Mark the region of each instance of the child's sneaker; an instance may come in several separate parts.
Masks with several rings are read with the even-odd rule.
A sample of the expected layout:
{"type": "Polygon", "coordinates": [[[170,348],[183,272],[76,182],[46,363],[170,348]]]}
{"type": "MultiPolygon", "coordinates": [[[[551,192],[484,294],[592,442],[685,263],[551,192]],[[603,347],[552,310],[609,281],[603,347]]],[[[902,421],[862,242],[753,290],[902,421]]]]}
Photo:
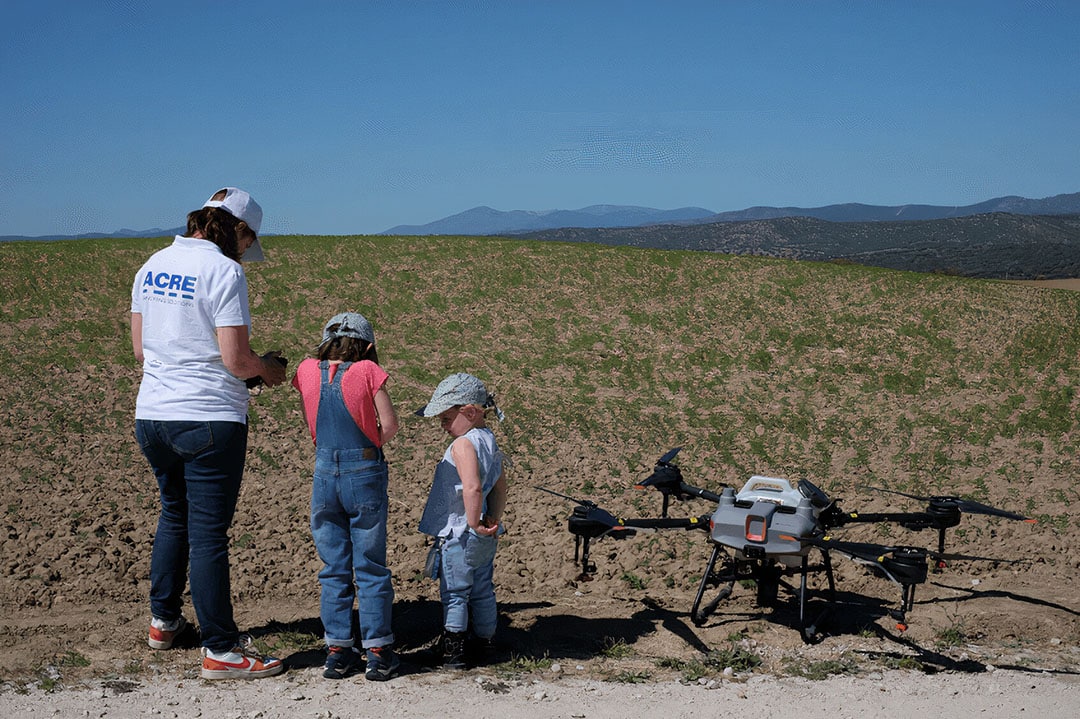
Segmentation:
{"type": "Polygon", "coordinates": [[[167,621],[152,616],[148,637],[148,644],[151,648],[159,650],[166,650],[171,648],[178,637],[183,633],[187,626],[186,619],[182,616],[175,620],[167,621]]]}
{"type": "Polygon", "coordinates": [[[482,666],[491,663],[496,651],[493,638],[482,638],[470,633],[466,639],[466,656],[469,664],[473,666],[482,666]]]}
{"type": "Polygon", "coordinates": [[[444,632],[443,637],[443,667],[450,669],[466,669],[466,632],[444,632]]]}
{"type": "Polygon", "coordinates": [[[400,665],[400,661],[396,653],[390,648],[386,646],[366,649],[367,668],[365,674],[366,679],[372,681],[385,681],[396,675],[400,665]]]}
{"type": "Polygon", "coordinates": [[[341,679],[353,674],[359,669],[362,658],[362,654],[354,647],[333,646],[328,646],[328,654],[324,666],[323,677],[330,679],[341,679]]]}
{"type": "Polygon", "coordinates": [[[204,647],[201,676],[206,679],[226,679],[231,678],[250,679],[273,676],[280,673],[284,668],[282,661],[276,658],[262,655],[253,646],[250,637],[242,636],[240,645],[225,653],[216,653],[204,647]]]}

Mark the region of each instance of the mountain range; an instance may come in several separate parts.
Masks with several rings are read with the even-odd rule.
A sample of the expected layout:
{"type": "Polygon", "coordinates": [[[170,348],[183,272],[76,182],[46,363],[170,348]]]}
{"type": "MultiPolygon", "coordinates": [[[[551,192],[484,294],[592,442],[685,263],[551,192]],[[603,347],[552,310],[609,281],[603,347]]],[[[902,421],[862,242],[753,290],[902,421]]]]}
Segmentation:
{"type": "MultiPolygon", "coordinates": [[[[927,205],[880,206],[851,203],[812,208],[790,207],[755,207],[718,214],[697,206],[666,210],[634,206],[596,205],[574,210],[500,212],[489,207],[480,207],[424,225],[402,225],[378,234],[387,235],[452,235],[509,236],[524,239],[607,244],[671,250],[693,250],[816,261],[841,261],[900,270],[944,273],[983,278],[1051,279],[1080,277],[1080,192],[1039,199],[1006,196],[971,205],[951,207],[927,205]]],[[[183,232],[183,228],[153,230],[42,237],[0,236],[0,241],[169,236],[183,232]]]]}
{"type": "MultiPolygon", "coordinates": [[[[510,235],[566,228],[615,228],[657,225],[682,225],[802,217],[814,218],[831,222],[873,222],[945,219],[997,212],[1025,215],[1047,215],[1080,214],[1080,192],[1039,199],[1005,196],[966,206],[905,205],[884,206],[849,203],[810,208],[757,206],[735,211],[717,212],[699,207],[689,207],[667,210],[636,206],[610,205],[594,205],[575,210],[528,211],[524,210],[500,211],[484,205],[422,225],[400,225],[376,234],[385,235],[510,235]]],[[[157,227],[144,230],[119,229],[111,233],[94,232],[71,235],[28,236],[22,235],[0,235],[0,241],[33,241],[149,237],[166,237],[185,232],[185,227],[162,229],[157,227]]]]}
{"type": "Polygon", "coordinates": [[[422,225],[400,225],[378,233],[384,235],[506,235],[565,228],[611,228],[669,224],[709,224],[721,222],[776,219],[788,217],[807,217],[833,222],[867,222],[937,220],[999,212],[1023,215],[1047,215],[1080,214],[1080,192],[1039,199],[1005,196],[966,206],[905,205],[884,206],[849,203],[810,208],[757,206],[741,210],[717,213],[700,207],[687,207],[671,210],[661,210],[640,206],[595,205],[575,210],[528,211],[524,210],[501,211],[481,206],[422,225]]]}
{"type": "Polygon", "coordinates": [[[21,235],[0,235],[0,242],[17,241],[50,241],[84,239],[129,238],[160,237],[170,237],[186,232],[186,226],[167,229],[155,228],[140,230],[134,230],[123,228],[110,233],[95,232],[70,235],[27,236],[21,235]]]}

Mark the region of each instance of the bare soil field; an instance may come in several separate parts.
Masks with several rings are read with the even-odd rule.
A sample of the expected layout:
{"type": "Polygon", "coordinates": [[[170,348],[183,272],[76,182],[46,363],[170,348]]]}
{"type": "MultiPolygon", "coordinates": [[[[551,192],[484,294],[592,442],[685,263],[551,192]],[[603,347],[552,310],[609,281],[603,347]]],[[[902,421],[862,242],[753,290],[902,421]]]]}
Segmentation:
{"type": "MultiPolygon", "coordinates": [[[[853,510],[895,510],[903,501],[858,490],[861,483],[927,490],[926,473],[904,463],[947,430],[919,425],[922,410],[977,419],[985,407],[1014,401],[1017,418],[1051,387],[1071,386],[1076,377],[1056,374],[1010,396],[968,366],[964,391],[935,395],[932,377],[920,392],[872,392],[846,381],[801,394],[798,385],[813,371],[805,359],[787,364],[782,340],[761,343],[775,359],[763,370],[742,366],[741,354],[720,381],[728,393],[715,412],[695,409],[694,388],[663,386],[621,416],[608,408],[639,401],[606,361],[638,350],[639,330],[585,344],[584,360],[565,348],[568,363],[519,372],[535,352],[525,338],[514,352],[458,367],[453,328],[439,347],[374,321],[404,429],[386,450],[391,463],[390,558],[396,590],[395,625],[404,676],[385,685],[322,681],[317,569],[307,518],[313,452],[290,387],[253,393],[249,461],[232,538],[233,589],[238,621],[260,646],[286,659],[286,675],[250,684],[198,680],[195,638],[172,651],[156,652],[146,646],[149,557],[157,513],[156,488],[131,434],[132,412],[140,371],[126,356],[126,286],[144,252],[123,261],[108,289],[114,311],[106,316],[89,302],[7,318],[0,330],[4,359],[24,369],[0,390],[0,511],[0,710],[10,717],[54,708],[59,716],[345,716],[391,709],[421,716],[442,714],[450,702],[473,703],[477,715],[624,716],[628,707],[686,717],[717,706],[769,715],[823,716],[933,716],[946,704],[950,716],[1003,715],[1027,709],[1051,717],[1073,716],[1080,703],[1080,605],[1076,594],[1080,533],[1075,518],[1077,425],[970,440],[955,436],[943,443],[941,467],[963,464],[982,500],[1052,521],[1031,524],[967,515],[948,549],[993,560],[957,560],[918,588],[905,632],[890,615],[900,590],[852,562],[836,561],[839,602],[823,642],[806,646],[798,635],[796,605],[784,594],[775,606],[758,607],[752,587],[739,586],[702,627],[690,621],[689,612],[710,546],[703,532],[674,532],[594,544],[595,576],[581,578],[566,520],[573,505],[536,487],[595,499],[623,517],[658,513],[660,498],[630,488],[671,445],[687,444],[679,459],[688,483],[712,488],[746,481],[746,467],[777,477],[808,474],[791,459],[761,462],[760,443],[777,456],[822,455],[810,477],[853,510]],[[514,462],[506,535],[495,562],[501,626],[491,663],[462,675],[442,673],[432,652],[440,622],[437,586],[420,576],[427,547],[416,526],[433,467],[447,440],[436,424],[411,416],[446,368],[473,370],[491,382],[509,419],[495,430],[514,462]],[[105,341],[118,348],[75,365],[49,358],[67,343],[105,341]],[[581,419],[545,424],[541,412],[562,400],[581,419]],[[809,429],[775,432],[780,417],[810,415],[809,429]],[[732,408],[744,387],[761,409],[758,416],[732,408]],[[833,434],[836,407],[859,416],[833,434]],[[586,402],[575,383],[594,370],[593,382],[586,402]],[[72,325],[67,337],[44,330],[59,321],[72,325]]],[[[1000,284],[997,290],[935,277],[922,302],[970,307],[971,325],[947,332],[977,358],[1001,345],[1003,307],[1072,332],[1077,313],[1074,301],[1049,303],[1033,289],[1000,284]]],[[[304,317],[272,306],[273,262],[251,272],[254,322],[273,325],[297,359],[341,301],[306,286],[304,317]]],[[[530,298],[557,296],[582,327],[633,323],[614,300],[594,305],[588,279],[551,266],[539,250],[529,266],[530,298]]],[[[759,304],[758,288],[791,272],[782,262],[742,267],[748,285],[667,308],[714,329],[722,324],[710,314],[740,292],[759,304]]],[[[831,301],[841,318],[844,299],[882,275],[838,279],[827,289],[769,306],[780,322],[808,322],[800,307],[831,301]]],[[[711,347],[738,347],[748,327],[734,324],[702,339],[703,346],[664,347],[704,382],[711,347]]],[[[869,302],[863,331],[884,338],[920,312],[889,296],[869,302]],[[896,324],[876,319],[903,312],[896,324]]],[[[884,340],[871,347],[810,348],[816,367],[835,360],[886,368],[884,340]]],[[[496,319],[480,333],[521,337],[521,301],[505,296],[482,300],[496,319]]],[[[430,297],[409,323],[448,323],[446,310],[430,297]]],[[[2,275],[6,304],[29,292],[19,268],[2,275]]],[[[396,255],[371,272],[414,271],[423,260],[396,255]]],[[[706,504],[675,503],[676,517],[707,512],[706,504]]],[[[302,250],[283,248],[277,262],[297,262],[302,250]]],[[[88,262],[86,272],[108,277],[112,267],[88,262]]],[[[652,344],[677,342],[660,332],[643,339],[652,344]]],[[[454,268],[433,268],[435,287],[454,268]]],[[[869,529],[850,538],[883,541],[869,529]]],[[[451,307],[475,302],[450,295],[451,307]]]]}

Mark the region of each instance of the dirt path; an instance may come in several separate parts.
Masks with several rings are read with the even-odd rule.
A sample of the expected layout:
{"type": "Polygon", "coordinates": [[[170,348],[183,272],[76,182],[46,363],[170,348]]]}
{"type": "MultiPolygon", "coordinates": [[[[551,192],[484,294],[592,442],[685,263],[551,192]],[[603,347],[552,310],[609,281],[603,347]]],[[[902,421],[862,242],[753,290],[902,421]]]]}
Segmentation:
{"type": "Polygon", "coordinates": [[[621,719],[628,715],[672,719],[733,713],[761,718],[797,716],[801,719],[841,719],[847,717],[884,717],[910,719],[947,715],[954,718],[979,717],[1037,716],[1046,719],[1073,718],[1080,703],[1080,680],[1076,677],[1002,670],[978,674],[943,673],[929,676],[916,672],[893,671],[857,677],[835,677],[821,681],[755,675],[746,681],[712,680],[704,684],[669,681],[638,685],[572,678],[572,666],[537,680],[504,680],[465,673],[412,675],[378,685],[359,679],[334,682],[320,678],[317,668],[290,672],[281,677],[251,682],[231,681],[214,683],[170,674],[140,683],[96,681],[88,686],[50,693],[37,689],[24,693],[0,693],[0,715],[11,717],[48,716],[122,719],[149,716],[213,719],[376,716],[440,717],[453,707],[474,717],[621,719]]]}

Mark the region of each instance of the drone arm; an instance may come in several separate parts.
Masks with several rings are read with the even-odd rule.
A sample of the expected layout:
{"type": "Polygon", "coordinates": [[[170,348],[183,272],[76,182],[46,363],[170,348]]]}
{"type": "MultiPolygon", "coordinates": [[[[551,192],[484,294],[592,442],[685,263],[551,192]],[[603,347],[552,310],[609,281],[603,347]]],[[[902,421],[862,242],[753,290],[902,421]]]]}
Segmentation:
{"type": "Polygon", "coordinates": [[[698,529],[708,530],[710,515],[702,515],[698,517],[682,518],[648,518],[624,519],[625,528],[642,530],[677,529],[683,529],[687,530],[698,529]]]}
{"type": "Polygon", "coordinates": [[[682,493],[691,495],[711,502],[718,503],[720,500],[720,495],[713,492],[684,483],[680,482],[680,490],[682,493]]]}
{"type": "Polygon", "coordinates": [[[832,527],[855,523],[896,523],[907,528],[916,530],[939,526],[938,522],[928,514],[920,512],[888,512],[872,513],[838,512],[828,514],[827,526],[832,527]]]}

